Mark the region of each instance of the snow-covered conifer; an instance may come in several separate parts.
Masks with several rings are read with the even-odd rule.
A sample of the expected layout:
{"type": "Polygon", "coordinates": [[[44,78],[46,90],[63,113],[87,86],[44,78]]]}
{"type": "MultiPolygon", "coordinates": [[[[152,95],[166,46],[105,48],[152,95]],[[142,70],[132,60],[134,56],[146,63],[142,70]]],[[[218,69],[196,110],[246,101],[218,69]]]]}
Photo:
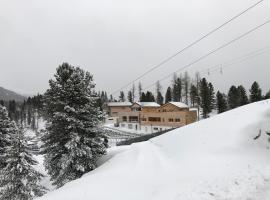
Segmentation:
{"type": "Polygon", "coordinates": [[[100,126],[103,116],[100,110],[96,105],[96,99],[94,89],[95,86],[92,75],[88,72],[84,71],[78,67],[74,67],[66,63],[65,63],[58,67],[55,76],[55,80],[49,80],[50,87],[46,92],[44,96],[45,118],[47,120],[46,131],[42,139],[44,143],[43,148],[43,153],[45,153],[45,166],[49,173],[53,182],[53,184],[59,187],[70,181],[81,177],[83,174],[95,169],[97,159],[107,151],[103,139],[103,130],[100,126]]]}
{"type": "Polygon", "coordinates": [[[10,136],[11,135],[16,133],[16,126],[14,122],[12,122],[8,116],[8,114],[7,110],[4,106],[0,105],[0,170],[2,170],[6,165],[6,158],[5,160],[6,153],[6,149],[3,147],[9,146],[11,141],[10,136]]]}
{"type": "Polygon", "coordinates": [[[6,166],[1,170],[1,174],[0,183],[1,189],[0,200],[28,200],[32,199],[37,196],[42,196],[45,192],[46,189],[42,186],[39,183],[43,176],[43,175],[34,169],[33,165],[37,165],[39,163],[32,157],[31,150],[32,152],[31,146],[27,142],[25,138],[23,128],[16,128],[16,133],[10,135],[10,144],[4,148],[6,153],[5,156],[6,166]]]}

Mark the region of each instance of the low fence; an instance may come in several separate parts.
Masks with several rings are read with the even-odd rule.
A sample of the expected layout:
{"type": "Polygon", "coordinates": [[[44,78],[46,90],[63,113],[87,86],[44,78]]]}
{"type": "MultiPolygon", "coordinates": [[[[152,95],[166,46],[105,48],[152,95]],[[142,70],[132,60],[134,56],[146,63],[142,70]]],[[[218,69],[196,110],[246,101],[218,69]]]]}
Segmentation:
{"type": "Polygon", "coordinates": [[[121,142],[116,143],[116,146],[120,146],[133,144],[134,143],[146,141],[152,138],[159,136],[168,132],[175,129],[176,128],[171,128],[173,129],[170,129],[154,133],[145,135],[132,138],[120,141],[121,142]]]}

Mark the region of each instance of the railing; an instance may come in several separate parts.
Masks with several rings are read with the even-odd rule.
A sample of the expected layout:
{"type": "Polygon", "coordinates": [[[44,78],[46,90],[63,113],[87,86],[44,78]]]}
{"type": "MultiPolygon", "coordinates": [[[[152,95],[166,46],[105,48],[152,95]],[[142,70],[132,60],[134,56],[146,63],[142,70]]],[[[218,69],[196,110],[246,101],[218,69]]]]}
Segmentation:
{"type": "Polygon", "coordinates": [[[171,128],[173,129],[170,129],[154,133],[141,136],[128,139],[118,142],[116,145],[117,146],[129,145],[134,143],[146,141],[150,139],[161,135],[175,129],[176,128],[171,128]]]}

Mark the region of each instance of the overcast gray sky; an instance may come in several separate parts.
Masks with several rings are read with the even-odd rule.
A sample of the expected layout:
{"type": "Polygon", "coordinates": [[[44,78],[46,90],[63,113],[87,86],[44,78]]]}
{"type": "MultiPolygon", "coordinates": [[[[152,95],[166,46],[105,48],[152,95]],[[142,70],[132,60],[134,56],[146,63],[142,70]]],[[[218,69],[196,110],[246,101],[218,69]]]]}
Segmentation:
{"type": "MultiPolygon", "coordinates": [[[[68,62],[73,65],[79,66],[93,74],[98,89],[112,92],[138,76],[151,67],[195,40],[259,0],[106,0],[0,0],[0,86],[20,92],[32,94],[38,92],[44,92],[48,86],[48,81],[53,75],[57,66],[63,62],[68,62]]],[[[223,69],[223,76],[218,71],[207,74],[207,69],[224,63],[254,51],[264,48],[270,49],[270,23],[250,35],[189,68],[188,71],[192,74],[195,70],[202,71],[201,76],[206,76],[209,80],[213,81],[216,88],[225,92],[231,84],[244,84],[247,88],[256,79],[265,91],[270,89],[270,50],[263,54],[223,69]]],[[[148,85],[176,70],[254,27],[270,19],[270,0],[262,3],[230,24],[141,80],[143,86],[148,85]]],[[[170,80],[162,82],[164,90],[170,80]]]]}

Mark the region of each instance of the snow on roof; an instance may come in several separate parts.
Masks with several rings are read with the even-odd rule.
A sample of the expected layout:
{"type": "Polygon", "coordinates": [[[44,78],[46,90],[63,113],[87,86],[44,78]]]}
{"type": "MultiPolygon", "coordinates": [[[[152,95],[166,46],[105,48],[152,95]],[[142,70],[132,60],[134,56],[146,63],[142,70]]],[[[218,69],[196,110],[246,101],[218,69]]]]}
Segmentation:
{"type": "Polygon", "coordinates": [[[142,107],[160,107],[160,105],[155,102],[135,102],[142,107]]]}
{"type": "Polygon", "coordinates": [[[133,104],[129,102],[109,102],[108,105],[110,107],[117,107],[126,106],[130,106],[133,104]]]}
{"type": "Polygon", "coordinates": [[[169,102],[169,103],[174,105],[180,108],[188,108],[188,105],[184,104],[186,103],[178,102],[169,102]]]}

